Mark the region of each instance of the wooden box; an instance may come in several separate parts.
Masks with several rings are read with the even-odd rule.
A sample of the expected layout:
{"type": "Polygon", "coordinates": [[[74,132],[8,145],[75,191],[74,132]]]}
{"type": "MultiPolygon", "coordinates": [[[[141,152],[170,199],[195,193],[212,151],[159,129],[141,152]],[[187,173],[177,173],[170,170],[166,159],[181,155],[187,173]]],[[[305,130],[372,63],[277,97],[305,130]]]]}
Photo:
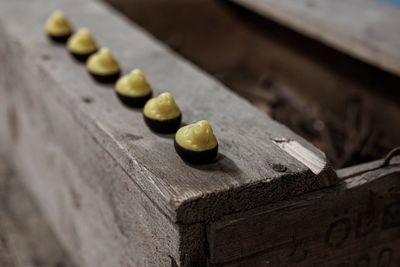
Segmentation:
{"type": "Polygon", "coordinates": [[[231,92],[220,83],[175,54],[101,2],[77,0],[0,1],[0,55],[2,67],[0,74],[0,151],[18,171],[33,194],[67,252],[78,266],[114,267],[123,266],[398,266],[400,259],[400,187],[398,158],[384,165],[379,161],[335,171],[328,163],[323,153],[308,142],[231,92]],[[70,57],[64,47],[50,43],[43,32],[43,23],[54,9],[63,9],[75,26],[88,26],[102,45],[111,48],[120,62],[125,73],[136,67],[143,69],[156,93],[167,90],[173,93],[182,110],[184,123],[205,119],[211,120],[220,145],[220,153],[215,163],[201,167],[190,166],[181,161],[174,151],[172,136],[154,135],[145,125],[140,111],[127,109],[119,103],[111,86],[97,85],[86,72],[85,68],[70,57]]]}

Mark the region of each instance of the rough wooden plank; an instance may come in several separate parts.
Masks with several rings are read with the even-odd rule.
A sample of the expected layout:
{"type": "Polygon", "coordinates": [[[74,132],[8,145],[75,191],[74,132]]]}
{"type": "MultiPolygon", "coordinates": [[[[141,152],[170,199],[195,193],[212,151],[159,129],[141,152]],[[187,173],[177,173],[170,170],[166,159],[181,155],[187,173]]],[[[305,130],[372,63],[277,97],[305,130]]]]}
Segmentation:
{"type": "Polygon", "coordinates": [[[190,1],[174,0],[167,1],[161,0],[106,0],[134,22],[142,26],[156,37],[218,79],[259,108],[265,111],[302,135],[315,144],[331,158],[337,166],[343,165],[353,154],[361,162],[381,157],[384,153],[400,143],[400,127],[392,127],[398,125],[400,90],[400,78],[364,63],[330,47],[322,44],[275,22],[255,15],[251,12],[225,1],[205,0],[194,0],[190,1]],[[323,121],[326,127],[311,130],[303,128],[313,127],[315,121],[323,121]],[[356,135],[359,140],[369,140],[366,147],[360,148],[361,142],[354,142],[356,135]],[[357,124],[353,122],[355,112],[361,118],[357,124]],[[342,140],[340,145],[335,145],[332,139],[338,138],[342,140]],[[332,129],[333,134],[326,134],[332,129]]]}
{"type": "Polygon", "coordinates": [[[19,176],[5,164],[5,159],[0,157],[0,266],[9,267],[52,267],[56,266],[71,267],[76,266],[72,261],[63,248],[49,225],[46,217],[39,209],[35,202],[35,200],[22,182],[19,176]]]}
{"type": "Polygon", "coordinates": [[[209,225],[208,234],[211,266],[390,266],[399,266],[400,260],[400,166],[397,162],[397,165],[363,173],[358,172],[359,168],[353,169],[358,173],[354,177],[348,178],[340,186],[330,189],[323,190],[260,209],[256,209],[245,213],[227,216],[220,221],[209,225]]]}
{"type": "Polygon", "coordinates": [[[37,198],[41,207],[45,212],[64,246],[79,266],[170,266],[173,259],[178,266],[191,266],[203,256],[203,226],[196,224],[179,226],[172,223],[137,186],[111,156],[100,146],[98,142],[76,123],[74,116],[60,104],[55,96],[49,93],[44,98],[37,89],[43,86],[54,86],[43,78],[44,83],[29,91],[14,93],[13,100],[18,110],[18,139],[13,156],[14,166],[37,198]]]}
{"type": "MultiPolygon", "coordinates": [[[[77,123],[91,135],[155,204],[174,221],[189,223],[216,218],[221,215],[254,207],[269,202],[283,199],[336,183],[335,175],[326,163],[321,172],[316,175],[306,166],[272,143],[271,138],[283,137],[295,140],[323,160],[324,154],[290,131],[272,120],[187,63],[182,61],[137,29],[101,4],[90,1],[52,1],[48,0],[24,1],[2,1],[0,12],[3,31],[7,33],[6,39],[12,40],[11,45],[21,47],[20,55],[32,64],[22,64],[20,70],[35,68],[39,72],[19,79],[28,79],[30,84],[23,84],[27,89],[41,79],[40,95],[55,93],[59,100],[74,117],[77,123]],[[85,25],[93,31],[100,44],[109,46],[120,60],[125,73],[134,67],[143,68],[157,93],[167,89],[174,94],[184,113],[184,123],[206,118],[212,122],[220,142],[221,152],[218,162],[210,166],[195,168],[186,165],[178,157],[173,149],[171,138],[154,135],[144,126],[141,113],[128,110],[121,106],[110,89],[95,84],[80,66],[71,60],[62,47],[49,44],[42,31],[43,22],[55,7],[63,9],[76,25],[85,25]],[[90,97],[93,101],[92,106],[81,102],[81,97],[90,97]],[[285,165],[285,171],[275,167],[285,165]],[[25,17],[22,23],[19,16],[25,17]]],[[[2,49],[3,56],[8,57],[9,52],[2,49]]],[[[6,85],[12,87],[12,81],[6,85]]]]}
{"type": "MultiPolygon", "coordinates": [[[[29,189],[38,200],[40,207],[48,217],[61,242],[78,266],[135,266],[140,267],[173,266],[201,266],[205,256],[204,226],[200,224],[180,225],[173,223],[167,215],[133,182],[131,177],[115,158],[101,145],[106,140],[93,137],[72,110],[77,107],[87,109],[99,104],[94,97],[89,104],[84,91],[78,101],[71,104],[64,95],[60,94],[59,87],[55,81],[51,80],[45,71],[36,68],[32,63],[32,58],[20,43],[14,42],[0,29],[0,40],[6,40],[7,56],[4,62],[6,75],[2,85],[1,98],[6,104],[6,114],[14,114],[12,120],[3,118],[2,122],[9,124],[0,127],[2,143],[12,145],[12,150],[1,150],[1,153],[8,152],[7,156],[29,189]],[[33,76],[36,81],[33,86],[33,76]]],[[[95,87],[99,90],[107,89],[95,87]]]]}
{"type": "Polygon", "coordinates": [[[386,4],[382,1],[368,0],[341,0],[337,1],[323,0],[285,0],[281,1],[265,0],[230,0],[247,7],[262,15],[266,16],[309,36],[325,43],[369,63],[396,74],[400,74],[400,54],[398,48],[400,45],[400,36],[398,28],[400,21],[400,9],[386,4]]]}

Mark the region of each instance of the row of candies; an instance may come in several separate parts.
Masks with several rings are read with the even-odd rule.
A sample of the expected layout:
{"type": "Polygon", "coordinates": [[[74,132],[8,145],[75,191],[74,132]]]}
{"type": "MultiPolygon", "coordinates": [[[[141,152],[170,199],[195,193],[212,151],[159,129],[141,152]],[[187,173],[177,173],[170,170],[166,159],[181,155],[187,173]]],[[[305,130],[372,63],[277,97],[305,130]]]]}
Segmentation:
{"type": "Polygon", "coordinates": [[[106,48],[99,49],[93,36],[87,28],[81,28],[75,34],[70,22],[62,12],[57,10],[50,17],[46,23],[45,29],[49,37],[55,42],[67,45],[67,49],[76,60],[86,63],[86,67],[91,76],[98,82],[103,83],[111,83],[115,84],[115,92],[119,99],[125,106],[136,109],[143,108],[143,113],[144,121],[151,130],[157,133],[168,134],[175,134],[174,142],[174,146],[178,155],[185,161],[192,164],[207,164],[213,162],[218,153],[218,143],[211,126],[209,122],[204,120],[181,127],[182,114],[172,95],[167,92],[161,94],[154,98],[152,89],[141,70],[135,69],[128,74],[121,77],[121,70],[117,61],[110,50],[106,48]]]}

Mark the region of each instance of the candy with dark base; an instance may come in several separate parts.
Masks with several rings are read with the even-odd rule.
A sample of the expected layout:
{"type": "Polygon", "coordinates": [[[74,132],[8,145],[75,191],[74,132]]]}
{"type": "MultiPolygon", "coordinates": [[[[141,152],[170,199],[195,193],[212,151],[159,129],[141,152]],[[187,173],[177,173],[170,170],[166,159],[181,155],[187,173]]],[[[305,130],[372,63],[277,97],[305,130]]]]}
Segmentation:
{"type": "Polygon", "coordinates": [[[208,164],[212,163],[215,159],[218,153],[218,145],[215,147],[209,150],[201,151],[194,151],[186,149],[179,145],[175,139],[174,141],[174,146],[177,153],[185,162],[196,165],[201,165],[208,164]]]}
{"type": "Polygon", "coordinates": [[[139,69],[134,69],[128,74],[120,78],[115,85],[115,90],[118,97],[123,104],[128,107],[135,108],[141,108],[145,105],[147,101],[151,99],[152,95],[152,90],[150,86],[145,77],[144,73],[139,69]]]}
{"type": "Polygon", "coordinates": [[[87,59],[86,64],[87,69],[90,74],[97,82],[107,84],[111,83],[115,83],[119,79],[121,70],[117,61],[114,57],[111,51],[107,48],[101,48],[99,51],[93,54],[87,59]]]}
{"type": "Polygon", "coordinates": [[[51,15],[46,22],[45,29],[46,32],[49,39],[56,43],[65,44],[71,35],[72,35],[73,29],[68,19],[63,13],[63,12],[59,10],[55,10],[51,15]]]}
{"type": "Polygon", "coordinates": [[[163,133],[168,134],[176,132],[180,126],[182,117],[182,114],[179,107],[177,105],[172,94],[168,92],[164,92],[156,97],[148,100],[143,109],[143,113],[144,119],[148,127],[153,131],[159,133],[163,133]]]}
{"type": "Polygon", "coordinates": [[[213,162],[218,153],[218,142],[213,132],[211,124],[206,120],[203,120],[184,126],[177,131],[175,135],[174,142],[175,149],[179,156],[185,161],[192,164],[208,164],[213,162]]]}
{"type": "Polygon", "coordinates": [[[182,116],[180,115],[177,117],[172,119],[164,120],[162,121],[149,118],[144,115],[144,119],[148,127],[153,131],[158,133],[169,134],[175,133],[178,129],[180,127],[181,123],[182,116]]]}
{"type": "Polygon", "coordinates": [[[71,36],[67,42],[67,48],[70,53],[77,61],[84,62],[93,54],[97,52],[97,45],[95,40],[93,36],[90,31],[86,28],[80,28],[77,32],[77,33],[71,36]]]}
{"type": "Polygon", "coordinates": [[[146,103],[152,96],[152,92],[144,96],[138,97],[133,97],[127,96],[120,94],[116,91],[117,96],[119,99],[125,106],[133,108],[142,108],[146,103]]]}

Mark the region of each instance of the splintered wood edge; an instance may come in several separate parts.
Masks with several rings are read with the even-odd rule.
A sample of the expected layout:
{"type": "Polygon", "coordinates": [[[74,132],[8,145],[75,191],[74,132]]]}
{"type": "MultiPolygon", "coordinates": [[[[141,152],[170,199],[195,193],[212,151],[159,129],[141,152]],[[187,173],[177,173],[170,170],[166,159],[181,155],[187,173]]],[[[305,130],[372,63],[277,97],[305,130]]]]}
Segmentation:
{"type": "MultiPolygon", "coordinates": [[[[21,46],[22,54],[36,61],[34,67],[56,85],[46,89],[63,101],[59,103],[67,105],[82,128],[90,133],[124,170],[136,184],[173,222],[190,223],[216,219],[222,215],[250,209],[258,206],[292,197],[335,184],[338,180],[335,173],[326,161],[324,153],[320,151],[309,143],[247,103],[192,65],[176,56],[103,4],[96,1],[59,1],[41,0],[42,5],[28,1],[2,2],[3,15],[2,22],[6,35],[11,36],[9,42],[21,46]],[[121,54],[133,62],[140,62],[149,69],[156,87],[164,88],[171,77],[169,72],[179,71],[179,81],[173,83],[172,93],[182,94],[191,102],[185,106],[190,120],[201,118],[189,109],[197,104],[185,93],[204,98],[205,92],[212,92],[220,99],[229,99],[224,103],[203,103],[215,111],[203,110],[213,120],[222,124],[233,123],[224,130],[224,135],[230,134],[231,138],[237,138],[236,143],[245,142],[249,147],[240,147],[239,152],[225,151],[236,160],[232,163],[217,165],[213,168],[232,168],[239,164],[242,177],[223,170],[196,169],[183,164],[175,154],[154,150],[153,145],[167,141],[154,135],[144,126],[141,115],[133,113],[122,106],[115,98],[114,92],[105,90],[92,82],[80,68],[71,67],[76,65],[66,53],[60,53],[60,48],[47,43],[43,34],[41,27],[52,8],[65,8],[67,13],[71,13],[80,23],[84,22],[99,38],[100,42],[110,44],[111,48],[116,47],[117,57],[121,54]],[[297,141],[284,148],[276,146],[269,137],[284,138],[297,141]],[[229,116],[221,116],[221,111],[235,110],[239,104],[243,112],[237,116],[241,122],[229,116]],[[168,169],[169,173],[153,165],[162,163],[166,155],[175,167],[168,169]],[[89,107],[82,103],[82,93],[88,95],[95,94],[94,100],[96,104],[89,107]],[[135,149],[130,149],[133,141],[127,139],[123,132],[137,133],[142,139],[135,139],[135,149]],[[247,131],[235,135],[231,128],[237,129],[243,123],[252,130],[246,137],[247,131]],[[19,24],[12,12],[21,12],[27,22],[19,24]],[[189,86],[185,83],[203,85],[203,92],[189,86]],[[121,125],[125,116],[131,116],[131,124],[121,125]],[[241,150],[252,154],[253,158],[242,157],[241,150]],[[294,153],[292,145],[303,150],[299,155],[294,153]],[[136,43],[136,52],[129,47],[130,43],[136,43]],[[125,35],[109,30],[119,28],[125,35]],[[284,170],[279,165],[281,161],[286,165],[284,170]],[[75,79],[73,86],[68,79],[75,79]],[[266,161],[274,159],[277,163],[266,161]],[[217,174],[222,177],[215,180],[217,174]],[[37,28],[31,29],[32,23],[37,28]],[[44,52],[48,57],[42,58],[44,52]],[[158,63],[154,64],[155,57],[158,63]]],[[[126,62],[121,62],[126,72],[126,62]]],[[[214,131],[223,132],[215,126],[214,131]]],[[[228,147],[236,142],[229,141],[228,147]]]]}
{"type": "Polygon", "coordinates": [[[290,155],[302,163],[310,169],[314,174],[318,175],[325,167],[327,163],[326,160],[318,156],[313,152],[302,145],[298,142],[294,140],[284,139],[274,139],[273,142],[275,144],[290,155]]]}

